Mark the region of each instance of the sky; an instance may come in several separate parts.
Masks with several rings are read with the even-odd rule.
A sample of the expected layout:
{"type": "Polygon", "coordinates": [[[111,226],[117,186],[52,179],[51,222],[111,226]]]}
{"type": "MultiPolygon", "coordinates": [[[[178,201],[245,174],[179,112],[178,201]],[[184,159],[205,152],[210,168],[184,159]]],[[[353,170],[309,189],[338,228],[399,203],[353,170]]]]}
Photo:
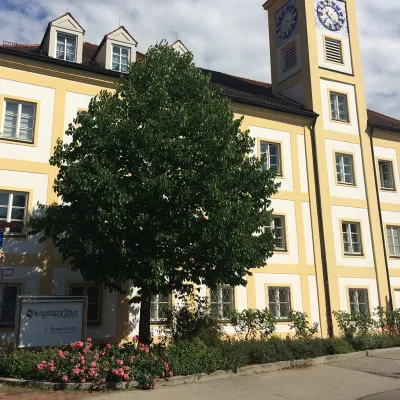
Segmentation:
{"type": "MultiPolygon", "coordinates": [[[[205,68],[261,81],[270,82],[270,66],[267,12],[262,9],[263,0],[0,0],[0,41],[7,41],[19,43],[40,43],[48,22],[68,11],[73,15],[85,30],[85,40],[98,45],[105,34],[123,24],[138,42],[138,50],[145,53],[149,46],[165,38],[171,44],[178,38],[194,53],[196,64],[205,68]]],[[[400,25],[397,21],[397,17],[400,13],[400,2],[396,0],[347,0],[356,2],[358,24],[368,108],[400,119],[400,81],[398,77],[400,70],[400,25]]]]}

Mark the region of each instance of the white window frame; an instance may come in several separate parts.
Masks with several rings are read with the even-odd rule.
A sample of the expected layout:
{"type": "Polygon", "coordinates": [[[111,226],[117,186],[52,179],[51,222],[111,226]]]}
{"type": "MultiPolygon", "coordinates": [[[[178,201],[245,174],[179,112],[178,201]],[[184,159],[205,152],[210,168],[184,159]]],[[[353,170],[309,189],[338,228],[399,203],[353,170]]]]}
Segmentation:
{"type": "Polygon", "coordinates": [[[26,143],[33,143],[35,136],[35,129],[37,108],[37,104],[29,102],[11,99],[6,98],[4,99],[3,108],[2,122],[1,126],[0,139],[14,141],[20,141],[26,143]],[[22,113],[22,109],[23,105],[29,106],[33,107],[32,122],[32,139],[28,139],[28,140],[20,138],[20,132],[22,113]],[[18,108],[17,115],[17,119],[15,129],[15,137],[6,137],[3,133],[5,125],[6,111],[7,103],[16,104],[18,108]]]}
{"type": "Polygon", "coordinates": [[[369,294],[368,289],[364,288],[348,288],[349,295],[350,313],[353,315],[360,313],[362,311],[360,311],[363,306],[366,306],[368,315],[370,313],[369,296],[369,294]],[[366,293],[366,302],[360,302],[360,292],[366,293]],[[353,302],[352,303],[353,296],[352,298],[351,292],[354,292],[355,296],[354,297],[355,301],[353,302]]]}
{"type": "Polygon", "coordinates": [[[344,153],[336,152],[335,155],[336,175],[336,179],[337,183],[351,186],[355,186],[354,162],[353,155],[344,153]],[[346,168],[347,166],[351,168],[351,172],[346,172],[346,168]],[[345,163],[345,158],[349,158],[350,164],[345,163]],[[347,178],[349,177],[351,178],[348,181],[347,178]]]}
{"type": "MultiPolygon", "coordinates": [[[[23,192],[13,192],[0,190],[0,194],[8,195],[9,199],[8,198],[7,213],[6,218],[0,218],[0,221],[4,221],[7,223],[17,222],[21,222],[21,220],[12,219],[12,208],[19,209],[24,209],[24,217],[22,221],[23,225],[22,233],[16,233],[10,232],[10,228],[6,227],[4,230],[4,234],[7,236],[25,236],[26,234],[25,229],[27,214],[28,203],[28,199],[29,195],[23,192]],[[25,196],[25,207],[13,206],[14,195],[25,196]]],[[[0,208],[5,208],[5,207],[0,205],[0,208]]]]}
{"type": "Polygon", "coordinates": [[[152,295],[151,300],[151,308],[154,307],[155,309],[155,313],[156,317],[152,317],[152,311],[150,321],[152,323],[161,323],[166,321],[165,317],[160,316],[160,305],[163,304],[167,304],[168,307],[171,311],[172,307],[172,295],[173,294],[169,293],[166,301],[160,301],[160,295],[158,294],[156,295],[152,295]]]}
{"type": "Polygon", "coordinates": [[[395,189],[394,176],[393,166],[393,162],[389,160],[378,160],[379,173],[380,177],[380,186],[381,190],[389,190],[394,191],[395,189]],[[383,165],[387,165],[391,166],[389,171],[385,173],[382,169],[383,165]],[[388,174],[389,176],[385,178],[385,174],[388,174]]]}
{"type": "Polygon", "coordinates": [[[289,315],[291,308],[291,290],[290,286],[268,286],[268,309],[273,313],[274,317],[278,320],[289,320],[289,315]],[[283,303],[280,299],[280,291],[284,290],[288,292],[288,301],[283,303]],[[282,315],[281,305],[288,304],[288,315],[282,315]],[[270,301],[270,292],[273,295],[274,301],[270,301]],[[273,308],[271,308],[271,304],[275,304],[273,308]]]}
{"type": "Polygon", "coordinates": [[[55,58],[66,61],[72,62],[76,62],[77,60],[77,51],[78,43],[77,36],[73,35],[60,31],[59,30],[56,34],[56,38],[55,47],[56,45],[55,52],[55,58]],[[74,50],[74,59],[72,60],[67,60],[67,39],[72,39],[75,41],[74,50]],[[58,45],[59,37],[62,37],[64,40],[64,45],[63,43],[64,49],[64,57],[62,58],[58,57],[58,48],[57,50],[58,45]]]}
{"type": "Polygon", "coordinates": [[[265,141],[266,140],[261,140],[259,145],[260,147],[260,158],[262,162],[262,168],[267,170],[271,168],[271,167],[275,169],[278,177],[282,177],[283,175],[282,168],[281,145],[280,143],[265,141]],[[271,151],[269,150],[273,147],[276,147],[277,151],[277,165],[271,165],[271,155],[270,157],[271,151]],[[266,152],[262,152],[262,146],[266,144],[266,152]]]}
{"type": "Polygon", "coordinates": [[[129,64],[131,57],[131,50],[129,47],[113,44],[111,46],[111,69],[114,71],[124,73],[128,73],[129,64]],[[128,50],[128,58],[127,69],[126,71],[122,71],[122,61],[122,51],[123,49],[128,50]],[[114,70],[114,60],[114,48],[118,48],[120,50],[119,55],[118,70],[114,70]]]}
{"type": "Polygon", "coordinates": [[[16,313],[18,301],[18,296],[20,295],[21,291],[21,284],[15,283],[10,283],[4,282],[0,284],[0,327],[14,327],[15,325],[15,319],[13,323],[9,322],[4,322],[2,321],[3,297],[4,287],[7,286],[16,287],[17,289],[16,297],[15,302],[15,316],[16,318],[16,313]]]}
{"type": "MultiPolygon", "coordinates": [[[[73,288],[83,288],[84,291],[83,296],[88,296],[87,293],[87,289],[90,288],[97,288],[98,290],[98,301],[95,303],[90,303],[91,304],[97,304],[97,312],[98,314],[96,320],[87,320],[87,324],[90,325],[100,325],[102,324],[103,314],[102,316],[103,308],[103,300],[102,296],[103,296],[102,288],[101,286],[96,284],[78,283],[73,283],[71,284],[70,285],[70,293],[72,293],[73,288]]],[[[89,298],[88,300],[87,298],[88,303],[87,305],[89,306],[89,298]]]]}
{"type": "Polygon", "coordinates": [[[224,304],[229,304],[233,312],[235,309],[235,294],[234,287],[225,285],[223,286],[219,286],[214,289],[210,289],[210,307],[212,311],[215,308],[217,312],[213,314],[221,321],[226,321],[230,319],[230,315],[224,315],[224,304]],[[229,302],[223,301],[223,289],[229,289],[232,294],[232,300],[229,302]],[[213,296],[211,292],[216,291],[217,302],[212,301],[213,296]]]}
{"type": "Polygon", "coordinates": [[[330,109],[331,119],[335,122],[350,123],[349,110],[348,99],[348,95],[344,93],[340,93],[333,91],[329,91],[329,99],[330,109]],[[343,98],[344,99],[345,109],[345,118],[340,118],[340,113],[339,109],[340,105],[339,101],[339,97],[343,98]],[[333,95],[334,99],[332,101],[332,97],[333,95]],[[333,104],[334,108],[333,110],[332,106],[333,104]]]}
{"type": "Polygon", "coordinates": [[[387,238],[388,242],[389,256],[392,257],[399,257],[400,259],[400,226],[394,226],[390,225],[392,226],[386,226],[387,238]],[[395,245],[394,239],[396,235],[399,240],[399,245],[395,245]]]}
{"type": "Polygon", "coordinates": [[[362,256],[363,254],[362,238],[361,233],[361,225],[359,222],[347,221],[341,221],[342,239],[344,255],[357,256],[362,256]],[[354,241],[354,236],[358,236],[358,241],[354,241]],[[346,244],[348,244],[349,250],[345,251],[346,244]],[[356,249],[357,245],[359,246],[359,250],[356,249]],[[344,239],[346,234],[347,240],[344,239]],[[355,230],[351,229],[355,226],[355,230]]]}
{"type": "Polygon", "coordinates": [[[285,215],[273,214],[272,216],[271,225],[267,227],[267,228],[271,230],[273,234],[275,242],[274,250],[278,251],[282,251],[286,252],[288,249],[286,235],[286,219],[285,215]],[[279,219],[281,222],[279,227],[277,228],[276,226],[275,219],[279,219]],[[280,240],[283,245],[284,246],[278,246],[278,244],[280,240]],[[279,229],[280,232],[281,230],[281,235],[277,234],[279,229]]]}

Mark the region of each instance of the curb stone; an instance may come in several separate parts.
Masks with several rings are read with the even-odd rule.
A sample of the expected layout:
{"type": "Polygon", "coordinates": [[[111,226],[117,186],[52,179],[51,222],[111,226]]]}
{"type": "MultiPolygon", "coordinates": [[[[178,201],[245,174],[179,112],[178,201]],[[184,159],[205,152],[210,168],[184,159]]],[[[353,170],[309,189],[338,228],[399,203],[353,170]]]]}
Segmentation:
{"type": "MultiPolygon", "coordinates": [[[[44,389],[57,391],[64,390],[70,390],[74,391],[78,390],[83,391],[88,391],[92,388],[92,383],[57,383],[42,381],[28,380],[12,378],[4,378],[0,377],[0,383],[8,386],[19,387],[23,387],[39,389],[44,389]]],[[[133,388],[138,386],[138,382],[134,381],[132,382],[108,382],[106,386],[107,389],[121,390],[129,388],[133,388]]]]}
{"type": "MultiPolygon", "coordinates": [[[[342,360],[355,359],[365,357],[369,357],[399,349],[399,347],[394,348],[371,350],[335,355],[324,356],[315,358],[289,361],[282,361],[274,363],[251,365],[240,368],[236,373],[232,371],[216,371],[210,374],[202,373],[194,375],[180,376],[173,377],[166,380],[161,380],[154,386],[157,388],[169,386],[179,386],[187,384],[198,383],[238,376],[244,376],[265,373],[287,369],[292,367],[309,366],[314,366],[342,360]]],[[[90,390],[92,383],[57,383],[11,378],[4,378],[0,377],[0,384],[11,386],[56,390],[90,390]]],[[[134,381],[129,383],[123,382],[107,382],[107,389],[112,389],[119,390],[137,387],[138,383],[134,381]]]]}

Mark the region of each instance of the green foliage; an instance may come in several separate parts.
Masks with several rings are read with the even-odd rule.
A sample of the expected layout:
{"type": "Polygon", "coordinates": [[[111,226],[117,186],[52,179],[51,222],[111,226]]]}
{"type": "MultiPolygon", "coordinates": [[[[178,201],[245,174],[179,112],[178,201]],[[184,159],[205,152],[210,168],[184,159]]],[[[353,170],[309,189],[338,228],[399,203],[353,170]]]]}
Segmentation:
{"type": "Polygon", "coordinates": [[[93,346],[89,338],[86,342],[75,342],[71,346],[46,349],[37,352],[25,351],[18,351],[0,358],[0,375],[10,377],[43,380],[64,383],[74,382],[79,383],[91,383],[93,389],[103,389],[107,382],[127,382],[135,380],[139,383],[139,387],[143,389],[151,389],[158,379],[172,376],[173,374],[163,355],[158,356],[149,347],[136,342],[118,346],[118,345],[93,346]]]}
{"type": "Polygon", "coordinates": [[[235,310],[231,315],[230,322],[234,329],[239,340],[243,339],[244,340],[254,339],[258,337],[265,339],[275,332],[277,320],[270,311],[267,307],[265,310],[253,309],[246,309],[240,312],[235,310]]]}
{"type": "Polygon", "coordinates": [[[206,344],[214,344],[219,342],[223,334],[221,325],[219,320],[214,317],[210,312],[208,301],[206,297],[199,296],[192,293],[192,294],[183,298],[182,303],[179,307],[173,307],[167,314],[166,324],[160,329],[167,339],[171,338],[173,342],[198,338],[206,344]]]}
{"type": "Polygon", "coordinates": [[[313,338],[316,333],[317,333],[319,328],[319,323],[314,323],[310,328],[310,323],[309,323],[307,314],[303,312],[293,311],[289,311],[289,319],[293,322],[289,325],[290,329],[295,330],[295,337],[299,339],[309,339],[313,338]]]}
{"type": "Polygon", "coordinates": [[[333,313],[344,338],[350,342],[354,339],[367,335],[368,333],[376,328],[376,322],[370,314],[360,313],[355,314],[351,314],[345,311],[334,311],[333,313]]]}
{"type": "Polygon", "coordinates": [[[239,359],[235,353],[229,351],[231,348],[225,348],[223,344],[208,346],[199,339],[193,339],[195,340],[177,342],[168,349],[167,354],[167,359],[175,375],[187,375],[201,373],[210,373],[219,370],[237,370],[238,367],[242,365],[239,359]]]}
{"type": "Polygon", "coordinates": [[[42,211],[32,217],[30,223],[31,233],[42,232],[42,240],[51,239],[64,260],[81,272],[85,280],[103,283],[107,288],[122,291],[122,285],[130,279],[133,286],[141,288],[142,302],[140,328],[145,321],[149,336],[150,311],[148,305],[151,293],[155,294],[163,290],[191,290],[191,284],[219,285],[226,284],[234,286],[246,284],[245,276],[254,268],[262,267],[273,252],[274,240],[272,231],[259,228],[268,225],[271,217],[270,198],[277,190],[274,170],[262,170],[260,160],[250,155],[255,144],[248,131],[241,131],[241,119],[235,119],[228,100],[210,88],[210,78],[194,65],[192,53],[180,55],[163,42],[149,49],[144,60],[137,60],[117,84],[115,93],[103,91],[90,101],[88,112],[80,112],[66,132],[68,144],[59,139],[50,163],[59,170],[54,183],[54,191],[65,203],[39,207],[42,211]]]}

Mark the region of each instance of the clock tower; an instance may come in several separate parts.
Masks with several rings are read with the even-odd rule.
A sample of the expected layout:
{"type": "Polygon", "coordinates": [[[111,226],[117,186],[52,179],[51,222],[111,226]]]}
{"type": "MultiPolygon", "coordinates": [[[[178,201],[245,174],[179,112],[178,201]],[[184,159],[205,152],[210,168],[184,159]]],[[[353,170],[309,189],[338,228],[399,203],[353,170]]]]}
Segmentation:
{"type": "Polygon", "coordinates": [[[276,96],[296,101],[319,115],[305,136],[314,154],[306,155],[313,158],[316,191],[313,214],[319,216],[319,238],[321,242],[321,257],[324,270],[325,287],[319,289],[326,291],[328,315],[332,311],[346,309],[346,294],[350,287],[364,287],[369,285],[376,293],[380,306],[387,308],[390,299],[386,264],[379,220],[379,212],[370,142],[367,132],[367,114],[357,28],[355,0],[268,0],[263,7],[268,11],[270,39],[272,90],[276,96]],[[360,242],[353,247],[354,237],[360,242]]]}

